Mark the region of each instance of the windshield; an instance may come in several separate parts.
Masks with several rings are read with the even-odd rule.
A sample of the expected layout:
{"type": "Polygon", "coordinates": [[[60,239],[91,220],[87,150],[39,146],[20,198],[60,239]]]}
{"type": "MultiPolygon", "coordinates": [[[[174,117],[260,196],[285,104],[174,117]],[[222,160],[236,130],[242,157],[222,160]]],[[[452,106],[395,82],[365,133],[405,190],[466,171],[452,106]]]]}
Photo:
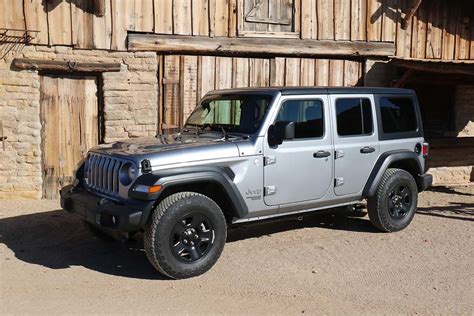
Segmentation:
{"type": "Polygon", "coordinates": [[[258,131],[267,112],[272,98],[270,95],[256,95],[246,94],[244,95],[221,95],[210,99],[206,99],[195,109],[187,120],[186,125],[201,127],[219,131],[223,129],[228,132],[252,134],[258,131]]]}

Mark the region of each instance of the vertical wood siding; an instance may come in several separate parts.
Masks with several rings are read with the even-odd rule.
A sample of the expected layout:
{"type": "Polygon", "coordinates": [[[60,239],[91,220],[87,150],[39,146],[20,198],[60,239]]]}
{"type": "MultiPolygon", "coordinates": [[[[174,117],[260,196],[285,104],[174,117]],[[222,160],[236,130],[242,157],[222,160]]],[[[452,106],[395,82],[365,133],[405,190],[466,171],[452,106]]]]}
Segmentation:
{"type": "Polygon", "coordinates": [[[351,86],[358,85],[362,74],[362,63],[355,61],[300,58],[253,58],[231,57],[195,56],[181,55],[164,55],[164,60],[162,84],[162,96],[160,113],[162,113],[162,128],[167,129],[180,127],[203,96],[211,90],[245,87],[284,86],[313,86],[318,85],[351,86]]]}
{"type": "Polygon", "coordinates": [[[94,14],[93,2],[88,0],[54,1],[30,0],[0,0],[0,6],[3,10],[0,16],[0,28],[10,28],[38,30],[32,43],[47,45],[64,45],[87,49],[126,50],[126,37],[128,31],[170,34],[220,37],[251,36],[285,37],[290,35],[304,39],[352,41],[390,41],[396,43],[398,57],[437,59],[474,59],[474,1],[425,0],[409,21],[406,29],[402,29],[401,22],[412,5],[412,0],[105,0],[105,16],[99,17],[94,14]],[[249,11],[256,8],[253,21],[248,20],[249,11]],[[277,23],[292,18],[291,25],[277,23]]]}

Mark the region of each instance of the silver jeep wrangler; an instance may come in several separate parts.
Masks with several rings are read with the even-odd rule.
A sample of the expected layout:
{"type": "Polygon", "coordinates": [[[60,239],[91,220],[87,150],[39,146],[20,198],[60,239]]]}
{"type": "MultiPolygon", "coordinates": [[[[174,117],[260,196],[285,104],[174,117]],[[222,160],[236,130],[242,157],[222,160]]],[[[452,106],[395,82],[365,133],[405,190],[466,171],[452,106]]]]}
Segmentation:
{"type": "Polygon", "coordinates": [[[425,173],[425,157],[428,153],[428,144],[424,142],[420,111],[414,91],[402,89],[370,88],[251,88],[214,91],[207,94],[193,112],[179,133],[147,139],[133,139],[94,147],[78,166],[73,184],[61,189],[61,205],[65,210],[78,215],[92,227],[129,233],[144,231],[145,251],[150,261],[158,271],[172,278],[185,278],[199,275],[209,270],[219,258],[225,244],[228,225],[286,215],[357,204],[367,198],[370,221],[379,230],[389,232],[402,230],[410,224],[416,211],[418,193],[432,184],[432,176],[425,173]]]}

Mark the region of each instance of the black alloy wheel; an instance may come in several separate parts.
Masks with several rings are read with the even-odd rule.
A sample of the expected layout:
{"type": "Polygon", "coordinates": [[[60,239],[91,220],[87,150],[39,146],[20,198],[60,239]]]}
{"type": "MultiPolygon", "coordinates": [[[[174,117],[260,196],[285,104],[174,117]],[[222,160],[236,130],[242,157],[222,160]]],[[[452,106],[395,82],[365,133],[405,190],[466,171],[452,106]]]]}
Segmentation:
{"type": "Polygon", "coordinates": [[[398,220],[402,219],[409,213],[412,206],[412,201],[413,201],[411,193],[407,186],[403,185],[398,185],[389,193],[388,198],[388,208],[391,218],[398,220]]]}
{"type": "Polygon", "coordinates": [[[210,251],[214,243],[214,238],[215,234],[214,229],[209,219],[205,215],[198,213],[192,213],[180,219],[175,225],[172,231],[170,240],[172,253],[177,259],[186,262],[193,262],[200,259],[210,251]]]}

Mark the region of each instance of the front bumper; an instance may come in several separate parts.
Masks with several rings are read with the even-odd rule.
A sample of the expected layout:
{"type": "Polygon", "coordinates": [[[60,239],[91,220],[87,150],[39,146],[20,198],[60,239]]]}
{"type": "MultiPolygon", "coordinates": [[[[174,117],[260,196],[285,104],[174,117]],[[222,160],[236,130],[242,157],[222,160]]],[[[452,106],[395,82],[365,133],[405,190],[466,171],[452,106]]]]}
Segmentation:
{"type": "Polygon", "coordinates": [[[84,220],[94,225],[110,229],[126,232],[130,232],[137,231],[144,227],[154,203],[153,201],[142,201],[130,200],[125,204],[119,203],[115,201],[95,195],[81,188],[74,188],[71,184],[61,189],[61,207],[65,210],[78,216],[84,220]]]}
{"type": "Polygon", "coordinates": [[[430,174],[422,174],[424,175],[420,175],[418,181],[418,186],[419,192],[421,192],[425,190],[432,185],[433,179],[432,175],[430,174]]]}

